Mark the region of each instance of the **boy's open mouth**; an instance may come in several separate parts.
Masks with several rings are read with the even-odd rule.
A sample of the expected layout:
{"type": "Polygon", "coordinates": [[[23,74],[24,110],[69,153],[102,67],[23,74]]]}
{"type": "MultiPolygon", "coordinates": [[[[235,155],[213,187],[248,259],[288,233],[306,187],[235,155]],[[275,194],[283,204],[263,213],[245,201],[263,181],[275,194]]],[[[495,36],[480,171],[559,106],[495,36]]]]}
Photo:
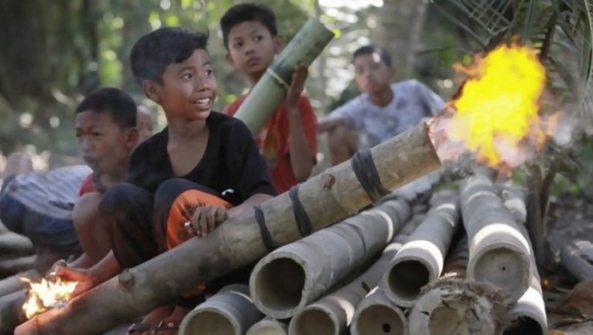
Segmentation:
{"type": "Polygon", "coordinates": [[[209,106],[212,99],[210,98],[200,98],[202,99],[195,100],[194,99],[193,104],[197,106],[198,107],[207,107],[209,106]]]}

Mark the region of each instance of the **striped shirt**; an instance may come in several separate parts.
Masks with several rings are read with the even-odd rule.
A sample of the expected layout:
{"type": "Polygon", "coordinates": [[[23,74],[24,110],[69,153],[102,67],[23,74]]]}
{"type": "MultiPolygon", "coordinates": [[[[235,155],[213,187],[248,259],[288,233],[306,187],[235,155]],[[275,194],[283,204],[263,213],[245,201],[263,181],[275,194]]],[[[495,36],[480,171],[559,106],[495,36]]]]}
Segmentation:
{"type": "Polygon", "coordinates": [[[75,165],[54,169],[44,173],[31,173],[16,175],[5,188],[6,195],[28,207],[31,210],[43,215],[58,219],[72,219],[72,211],[75,203],[78,199],[80,189],[84,180],[92,171],[87,165],[75,165]]]}

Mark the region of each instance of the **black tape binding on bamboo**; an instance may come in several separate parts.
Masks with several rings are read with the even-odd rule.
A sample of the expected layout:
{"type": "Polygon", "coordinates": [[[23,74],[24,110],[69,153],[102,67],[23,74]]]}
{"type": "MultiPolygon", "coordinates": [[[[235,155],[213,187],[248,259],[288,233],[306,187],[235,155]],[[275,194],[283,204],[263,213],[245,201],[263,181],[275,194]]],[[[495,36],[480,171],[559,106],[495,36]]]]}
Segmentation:
{"type": "Polygon", "coordinates": [[[292,187],[291,187],[288,193],[293,205],[293,211],[298,229],[302,237],[307,236],[311,234],[313,230],[310,219],[307,213],[298,196],[298,189],[300,184],[298,184],[292,187]]]}
{"type": "Polygon", "coordinates": [[[265,247],[270,251],[274,251],[277,247],[273,240],[271,235],[267,227],[265,222],[265,218],[262,210],[260,206],[254,206],[254,213],[255,219],[259,227],[262,240],[265,247]]]}
{"type": "Polygon", "coordinates": [[[370,149],[365,149],[356,152],[356,153],[351,160],[351,166],[354,173],[362,187],[366,192],[373,203],[374,203],[392,192],[387,189],[381,183],[370,149]]]}

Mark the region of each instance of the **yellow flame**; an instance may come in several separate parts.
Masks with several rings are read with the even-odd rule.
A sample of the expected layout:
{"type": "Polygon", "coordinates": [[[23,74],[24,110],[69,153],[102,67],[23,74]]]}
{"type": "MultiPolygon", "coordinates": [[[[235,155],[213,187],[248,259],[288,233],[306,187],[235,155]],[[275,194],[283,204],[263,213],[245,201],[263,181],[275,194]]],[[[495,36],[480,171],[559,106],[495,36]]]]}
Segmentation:
{"type": "MultiPolygon", "coordinates": [[[[546,75],[545,69],[538,59],[538,51],[525,46],[521,46],[513,42],[508,45],[501,45],[484,57],[477,56],[473,64],[467,68],[456,64],[456,69],[462,71],[468,76],[459,96],[450,101],[446,124],[443,129],[447,140],[459,143],[465,148],[475,153],[479,162],[503,170],[517,166],[525,161],[531,153],[541,149],[547,137],[545,125],[539,115],[540,109],[539,102],[545,87],[546,75]]],[[[458,152],[458,144],[443,145],[443,151],[458,152]]]]}
{"type": "Polygon", "coordinates": [[[44,278],[39,283],[35,283],[26,278],[21,278],[21,280],[28,283],[30,287],[27,299],[23,306],[23,310],[27,318],[29,319],[35,315],[44,312],[49,309],[62,306],[71,299],[74,290],[78,282],[62,281],[59,277],[54,281],[49,281],[44,278]]]}

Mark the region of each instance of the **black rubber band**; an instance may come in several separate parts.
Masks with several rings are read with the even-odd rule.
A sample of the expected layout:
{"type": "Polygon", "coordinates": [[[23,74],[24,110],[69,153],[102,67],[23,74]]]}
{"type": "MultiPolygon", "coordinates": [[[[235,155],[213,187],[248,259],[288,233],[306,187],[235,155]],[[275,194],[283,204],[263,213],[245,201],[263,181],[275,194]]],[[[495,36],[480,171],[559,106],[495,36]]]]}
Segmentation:
{"type": "Polygon", "coordinates": [[[262,210],[260,206],[254,206],[254,213],[255,219],[258,224],[260,231],[262,241],[264,245],[268,251],[274,251],[277,247],[273,240],[271,235],[266,225],[264,215],[262,210]]]}
{"type": "Polygon", "coordinates": [[[305,209],[298,196],[298,192],[299,184],[295,185],[296,186],[291,187],[288,193],[293,205],[293,211],[296,223],[299,231],[302,237],[307,236],[311,234],[313,230],[310,219],[305,209]]]}
{"type": "Polygon", "coordinates": [[[362,187],[366,192],[373,203],[379,200],[385,196],[391,193],[391,191],[384,187],[381,183],[370,149],[365,149],[363,150],[357,151],[351,160],[351,166],[354,173],[362,187]]]}

